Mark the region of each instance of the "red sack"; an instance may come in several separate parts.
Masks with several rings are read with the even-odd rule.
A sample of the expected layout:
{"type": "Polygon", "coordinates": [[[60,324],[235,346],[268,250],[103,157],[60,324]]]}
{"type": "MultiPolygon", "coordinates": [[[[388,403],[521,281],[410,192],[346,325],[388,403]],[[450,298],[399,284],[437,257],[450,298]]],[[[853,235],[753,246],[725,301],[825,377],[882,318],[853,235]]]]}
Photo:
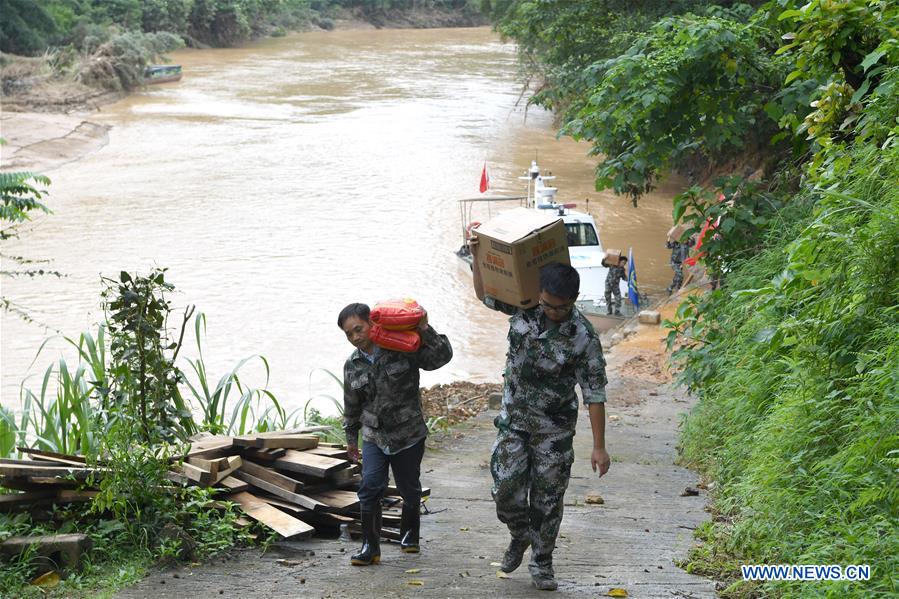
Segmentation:
{"type": "Polygon", "coordinates": [[[415,329],[426,312],[414,299],[405,298],[384,301],[377,304],[371,311],[369,320],[385,329],[398,331],[415,329]]]}
{"type": "Polygon", "coordinates": [[[370,329],[369,336],[372,342],[382,348],[389,350],[408,353],[415,352],[419,349],[421,342],[419,334],[414,331],[406,331],[388,330],[375,323],[370,329]]]}

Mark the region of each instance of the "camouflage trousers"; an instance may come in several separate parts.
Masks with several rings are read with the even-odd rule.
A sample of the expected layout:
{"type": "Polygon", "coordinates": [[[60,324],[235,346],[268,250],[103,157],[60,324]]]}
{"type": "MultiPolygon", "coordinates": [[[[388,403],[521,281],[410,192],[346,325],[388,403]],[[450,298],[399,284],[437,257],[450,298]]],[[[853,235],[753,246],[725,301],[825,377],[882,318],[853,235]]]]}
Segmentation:
{"type": "Polygon", "coordinates": [[[491,471],[494,483],[492,491],[499,520],[507,525],[513,539],[530,541],[532,547],[530,569],[532,574],[552,572],[552,555],[563,515],[563,501],[574,457],[573,446],[573,432],[538,434],[499,428],[491,459],[491,471]]]}
{"type": "Polygon", "coordinates": [[[614,283],[609,279],[607,278],[605,282],[605,296],[606,306],[611,310],[613,307],[615,311],[620,311],[622,300],[622,295],[617,278],[614,283]],[[612,297],[613,293],[615,297],[615,304],[612,303],[612,297]]]}
{"type": "Polygon", "coordinates": [[[674,275],[670,290],[672,292],[679,290],[683,282],[683,267],[681,263],[671,262],[671,267],[674,271],[674,275]]]}

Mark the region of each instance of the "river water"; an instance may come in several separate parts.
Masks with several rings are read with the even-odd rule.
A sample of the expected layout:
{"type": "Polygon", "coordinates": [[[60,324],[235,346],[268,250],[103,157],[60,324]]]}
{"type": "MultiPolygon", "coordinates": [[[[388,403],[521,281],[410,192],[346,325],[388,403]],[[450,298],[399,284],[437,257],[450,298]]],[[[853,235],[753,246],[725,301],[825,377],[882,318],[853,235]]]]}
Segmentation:
{"type": "MultiPolygon", "coordinates": [[[[42,341],[56,331],[74,337],[100,322],[100,275],[114,277],[122,270],[148,272],[153,266],[168,267],[167,278],[178,290],[170,299],[179,310],[193,304],[208,317],[203,352],[213,383],[246,356],[263,355],[271,368],[269,388],[288,409],[302,406],[313,394],[340,397],[340,390],[320,369],[339,373],[351,347],[335,324],[339,308],[350,302],[413,296],[428,309],[432,326],[450,336],[456,354],[450,365],[421,377],[424,385],[461,379],[498,381],[504,358],[506,318],[481,306],[473,296],[468,268],[453,255],[461,240],[458,199],[476,196],[483,162],[489,165],[494,194],[522,194],[521,176],[534,156],[555,175],[561,201],[576,201],[596,216],[605,247],[633,248],[640,282],[658,289],[671,280],[663,238],[670,225],[671,198],[684,184],[672,178],[634,208],[627,199],[593,191],[594,160],[586,156],[589,146],[556,137],[551,114],[523,106],[514,45],[501,42],[488,28],[315,32],[260,41],[239,49],[185,50],[171,56],[185,71],[181,82],[151,87],[90,115],[89,119],[112,126],[106,148],[51,172],[50,216],[40,218],[5,253],[51,259],[50,267],[66,274],[65,278],[3,279],[3,294],[29,310],[36,324],[2,314],[2,404],[20,410],[20,384],[39,391],[43,371],[59,355],[75,363],[75,353],[56,337],[31,364],[42,341]]],[[[253,386],[264,382],[261,361],[247,364],[242,381],[253,386]]],[[[317,406],[330,413],[326,399],[317,406]]]]}

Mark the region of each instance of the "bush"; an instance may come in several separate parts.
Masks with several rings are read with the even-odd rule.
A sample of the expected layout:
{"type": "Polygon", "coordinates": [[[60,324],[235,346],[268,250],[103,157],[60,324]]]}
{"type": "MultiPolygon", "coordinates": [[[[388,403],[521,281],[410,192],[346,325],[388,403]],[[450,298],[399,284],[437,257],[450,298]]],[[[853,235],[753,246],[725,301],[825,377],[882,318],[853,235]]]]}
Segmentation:
{"type": "MultiPolygon", "coordinates": [[[[726,547],[749,563],[872,564],[874,580],[865,584],[829,583],[826,593],[842,597],[897,592],[891,575],[899,566],[899,487],[896,474],[899,440],[895,424],[899,419],[899,300],[899,202],[899,148],[895,144],[884,151],[864,144],[852,152],[849,172],[826,188],[804,191],[768,229],[769,249],[735,266],[726,287],[681,310],[681,316],[699,316],[681,331],[697,343],[676,353],[684,368],[682,378],[701,398],[685,427],[682,443],[685,458],[706,468],[718,487],[717,507],[735,521],[725,537],[726,547]]],[[[818,585],[771,583],[771,592],[816,597],[825,590],[818,585]]]]}
{"type": "Polygon", "coordinates": [[[184,46],[181,38],[170,33],[155,33],[147,34],[130,32],[117,35],[101,45],[82,68],[78,78],[85,84],[112,90],[129,90],[142,85],[145,68],[164,53],[184,46]]]}

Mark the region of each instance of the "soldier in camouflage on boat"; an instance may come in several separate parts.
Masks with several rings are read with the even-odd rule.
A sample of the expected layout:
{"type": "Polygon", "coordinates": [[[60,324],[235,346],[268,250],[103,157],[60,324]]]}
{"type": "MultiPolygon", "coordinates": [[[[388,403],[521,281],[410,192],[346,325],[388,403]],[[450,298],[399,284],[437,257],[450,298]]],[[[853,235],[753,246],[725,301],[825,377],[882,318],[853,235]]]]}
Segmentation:
{"type": "Polygon", "coordinates": [[[362,430],[362,482],[358,492],[362,521],[363,547],[350,558],[353,565],[367,565],[380,563],[381,502],[388,483],[388,468],[392,469],[395,481],[403,500],[401,523],[401,551],[409,553],[419,553],[420,509],[421,497],[420,470],[427,430],[421,406],[419,369],[434,370],[448,363],[453,354],[449,340],[429,326],[426,313],[416,328],[421,338],[421,346],[417,351],[408,353],[389,350],[376,346],[369,337],[371,326],[369,306],[357,303],[344,307],[338,318],[338,325],[356,348],[344,365],[344,424],[349,457],[355,461],[359,459],[358,435],[362,430]]]}
{"type": "Polygon", "coordinates": [[[531,547],[530,573],[534,584],[540,590],[556,590],[552,557],[563,514],[563,501],[574,459],[573,440],[578,413],[578,401],[574,385],[580,385],[584,402],[588,407],[593,435],[592,468],[602,476],[609,470],[610,459],[605,447],[605,363],[599,339],[592,326],[574,305],[579,292],[579,275],[572,266],[555,263],[544,267],[540,274],[541,290],[538,307],[520,311],[510,318],[509,341],[502,406],[495,423],[498,430],[491,460],[491,472],[494,480],[493,493],[499,520],[507,525],[511,538],[500,567],[506,573],[519,568],[527,547],[531,547]]]}

